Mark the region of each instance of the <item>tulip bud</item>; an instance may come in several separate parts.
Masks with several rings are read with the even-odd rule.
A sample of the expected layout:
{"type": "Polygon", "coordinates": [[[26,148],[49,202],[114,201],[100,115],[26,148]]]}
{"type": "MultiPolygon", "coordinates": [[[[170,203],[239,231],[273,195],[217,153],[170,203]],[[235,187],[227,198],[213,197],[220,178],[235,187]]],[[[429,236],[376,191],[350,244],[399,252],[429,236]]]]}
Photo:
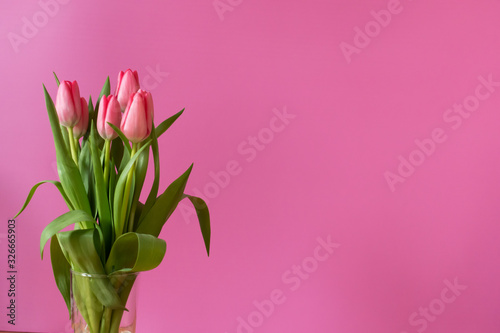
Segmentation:
{"type": "Polygon", "coordinates": [[[88,127],[89,119],[89,114],[88,107],[87,103],[83,97],[81,97],[81,111],[82,109],[81,116],[79,122],[75,125],[73,129],[73,133],[74,137],[78,139],[83,136],[84,136],[87,131],[88,127]]]}
{"type": "Polygon", "coordinates": [[[150,93],[139,89],[139,91],[131,95],[124,114],[122,118],[120,129],[129,140],[134,143],[140,142],[147,138],[150,134],[152,129],[153,117],[154,114],[152,97],[150,93]]]}
{"type": "Polygon", "coordinates": [[[116,95],[122,111],[126,108],[128,102],[131,95],[136,92],[140,89],[139,80],[137,71],[132,71],[131,69],[127,69],[125,72],[121,71],[118,76],[118,81],[116,90],[115,95],[116,95]]]}
{"type": "Polygon", "coordinates": [[[116,127],[120,127],[122,116],[120,105],[117,99],[113,94],[109,96],[102,96],[99,106],[97,121],[97,128],[98,132],[102,138],[109,140],[115,139],[118,135],[111,127],[108,123],[115,125],[116,127]]]}
{"type": "Polygon", "coordinates": [[[81,115],[81,105],[80,94],[78,85],[76,81],[71,82],[69,81],[62,81],[59,86],[56,99],[56,103],[55,107],[59,118],[60,124],[67,127],[72,127],[76,125],[80,119],[81,115]]]}

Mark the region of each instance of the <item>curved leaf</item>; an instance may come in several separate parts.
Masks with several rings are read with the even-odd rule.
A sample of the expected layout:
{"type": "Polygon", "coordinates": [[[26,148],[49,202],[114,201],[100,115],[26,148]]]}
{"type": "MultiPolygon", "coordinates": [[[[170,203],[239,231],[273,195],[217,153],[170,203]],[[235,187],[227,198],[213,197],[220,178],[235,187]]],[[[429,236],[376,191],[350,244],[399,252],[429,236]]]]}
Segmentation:
{"type": "Polygon", "coordinates": [[[182,114],[185,109],[182,110],[167,119],[155,128],[154,125],[151,134],[151,138],[152,142],[151,146],[153,155],[154,163],[154,170],[155,174],[153,182],[151,189],[144,206],[143,212],[140,216],[139,220],[139,224],[152,207],[156,201],[158,193],[160,176],[160,165],[159,156],[158,137],[162,135],[182,114]]]}
{"type": "Polygon", "coordinates": [[[60,85],[60,81],[57,76],[55,72],[53,70],[53,74],[56,81],[58,87],[60,85]]]}
{"type": "Polygon", "coordinates": [[[136,230],[139,233],[151,234],[156,237],[158,237],[165,223],[173,212],[182,198],[185,187],[193,166],[192,164],[181,176],[171,183],[162,195],[160,195],[151,209],[140,223],[136,230]]]}
{"type": "Polygon", "coordinates": [[[139,225],[143,219],[155,203],[158,194],[160,175],[160,170],[159,149],[158,142],[156,134],[156,130],[153,125],[151,136],[151,141],[152,139],[151,147],[153,155],[154,165],[154,178],[152,186],[149,194],[144,205],[143,210],[139,218],[139,225]]]}
{"type": "Polygon", "coordinates": [[[182,109],[182,110],[170,117],[165,120],[159,125],[156,128],[156,133],[158,139],[180,116],[184,112],[185,108],[182,109]]]}
{"type": "Polygon", "coordinates": [[[43,184],[48,183],[55,185],[56,187],[59,191],[70,209],[72,209],[71,202],[67,196],[63,188],[61,183],[57,181],[45,180],[47,181],[42,181],[34,185],[30,191],[24,204],[20,210],[14,217],[15,218],[19,216],[29,204],[35,192],[39,186],[43,184]]]}
{"type": "Polygon", "coordinates": [[[50,247],[51,260],[53,272],[56,284],[60,292],[63,297],[69,313],[71,317],[70,283],[70,271],[71,267],[69,263],[63,253],[58,240],[57,235],[52,237],[50,247]]]}
{"type": "Polygon", "coordinates": [[[184,197],[189,199],[193,204],[197,214],[199,222],[207,253],[209,257],[210,251],[211,229],[209,211],[207,206],[204,200],[198,197],[193,196],[184,194],[184,197]]]}
{"type": "MultiPolygon", "coordinates": [[[[59,239],[61,246],[67,253],[73,265],[73,269],[79,272],[93,274],[107,275],[95,246],[95,229],[88,229],[84,230],[73,230],[59,233],[59,239]]],[[[93,279],[86,279],[90,285],[90,290],[100,302],[104,306],[116,309],[125,309],[119,296],[108,278],[97,278],[93,279]]]]}
{"type": "Polygon", "coordinates": [[[73,210],[62,215],[55,219],[48,225],[43,230],[41,235],[40,248],[42,258],[43,260],[43,252],[46,242],[63,229],[73,224],[83,221],[88,222],[96,223],[92,217],[87,212],[80,210],[73,210]]]}
{"type": "Polygon", "coordinates": [[[118,127],[113,124],[109,122],[107,124],[116,132],[122,141],[125,147],[126,147],[130,154],[132,150],[132,149],[130,146],[128,138],[125,135],[118,127]]]}
{"type": "Polygon", "coordinates": [[[117,238],[113,246],[105,266],[108,273],[123,272],[138,272],[150,270],[156,268],[163,260],[166,250],[166,242],[151,235],[129,232],[117,238]]]}

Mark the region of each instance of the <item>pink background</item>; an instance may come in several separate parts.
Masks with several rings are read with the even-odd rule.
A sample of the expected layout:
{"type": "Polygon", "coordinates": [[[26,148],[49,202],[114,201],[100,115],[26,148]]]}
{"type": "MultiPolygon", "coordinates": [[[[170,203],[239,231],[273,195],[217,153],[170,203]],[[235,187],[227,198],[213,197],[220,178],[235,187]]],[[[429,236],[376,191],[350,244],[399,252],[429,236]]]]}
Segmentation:
{"type": "MultiPolygon", "coordinates": [[[[94,1],[59,0],[57,8],[43,5],[51,0],[1,1],[0,8],[1,43],[0,118],[1,165],[0,330],[13,329],[7,324],[6,241],[7,220],[17,212],[32,184],[44,179],[58,179],[54,168],[55,154],[43,100],[42,83],[55,95],[54,70],[61,79],[78,80],[83,96],[97,95],[108,74],[114,90],[118,70],[138,69],[142,86],[154,95],[156,119],[164,119],[186,106],[186,112],[160,140],[163,189],[193,162],[195,166],[187,191],[207,193],[213,222],[212,255],[207,260],[196,221],[178,209],[161,234],[168,244],[166,259],[158,269],[143,274],[140,288],[138,332],[269,333],[358,333],[467,332],[496,333],[500,332],[500,224],[500,86],[481,86],[480,77],[500,83],[500,2],[492,0],[390,1],[315,0],[309,1],[220,0],[232,9],[218,15],[212,0],[168,1],[94,1]],[[239,172],[217,186],[210,173],[219,173],[231,160],[239,164],[239,172]],[[319,247],[317,238],[329,239],[336,244],[330,253],[319,247]],[[272,119],[285,109],[291,115],[286,124],[272,119]],[[257,151],[247,140],[255,136],[265,142],[257,151]],[[466,102],[472,111],[455,112],[452,107],[466,102]],[[436,127],[440,133],[437,144],[429,141],[436,127]],[[354,47],[359,47],[346,58],[341,48],[354,47]],[[269,306],[271,296],[281,304],[269,306]],[[461,290],[449,289],[455,280],[461,290]],[[392,172],[392,188],[385,177],[392,172]],[[254,302],[265,304],[259,313],[254,302]],[[358,33],[367,27],[370,37],[358,33]]],[[[27,211],[17,221],[18,242],[17,323],[14,330],[59,333],[68,332],[66,308],[54,284],[49,260],[40,261],[38,250],[39,235],[46,224],[66,210],[56,190],[48,185],[40,189],[27,211]]]]}

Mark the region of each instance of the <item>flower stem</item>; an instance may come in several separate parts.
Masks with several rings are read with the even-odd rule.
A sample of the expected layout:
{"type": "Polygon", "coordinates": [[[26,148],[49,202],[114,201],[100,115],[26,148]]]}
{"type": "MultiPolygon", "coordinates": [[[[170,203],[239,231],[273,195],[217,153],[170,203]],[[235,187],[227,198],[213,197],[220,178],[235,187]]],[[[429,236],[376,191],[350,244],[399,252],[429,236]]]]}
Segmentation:
{"type": "Polygon", "coordinates": [[[73,134],[73,128],[71,127],[67,127],[68,133],[69,138],[68,139],[70,143],[70,148],[72,157],[76,165],[78,166],[77,149],[76,150],[75,140],[73,134]]]}
{"type": "Polygon", "coordinates": [[[101,320],[99,333],[110,333],[110,327],[113,310],[108,307],[105,307],[103,313],[101,320]]]}
{"type": "Polygon", "coordinates": [[[111,141],[108,139],[106,139],[105,142],[105,159],[104,164],[105,162],[104,169],[104,179],[106,187],[108,186],[109,176],[109,172],[110,172],[109,168],[110,156],[110,149],[111,141]]]}
{"type": "MultiPolygon", "coordinates": [[[[137,206],[137,201],[139,200],[134,200],[132,203],[131,210],[129,215],[128,230],[129,232],[133,232],[134,230],[135,215],[137,206]]],[[[137,148],[138,150],[141,146],[141,143],[138,143],[137,148]]],[[[135,169],[135,163],[134,165],[134,171],[135,169]]]]}
{"type": "Polygon", "coordinates": [[[136,208],[136,204],[132,203],[131,211],[130,213],[128,226],[128,230],[129,232],[133,232],[134,226],[135,214],[136,208]]]}
{"type": "MultiPolygon", "coordinates": [[[[122,205],[122,209],[120,217],[123,223],[121,223],[122,228],[121,233],[120,235],[117,235],[117,237],[126,232],[127,228],[125,224],[127,216],[126,215],[128,207],[128,203],[130,195],[130,191],[134,174],[135,172],[135,162],[134,162],[129,172],[127,177],[123,200],[122,205]]],[[[133,143],[132,146],[132,150],[130,158],[132,158],[135,154],[137,150],[137,143],[133,143]]]]}

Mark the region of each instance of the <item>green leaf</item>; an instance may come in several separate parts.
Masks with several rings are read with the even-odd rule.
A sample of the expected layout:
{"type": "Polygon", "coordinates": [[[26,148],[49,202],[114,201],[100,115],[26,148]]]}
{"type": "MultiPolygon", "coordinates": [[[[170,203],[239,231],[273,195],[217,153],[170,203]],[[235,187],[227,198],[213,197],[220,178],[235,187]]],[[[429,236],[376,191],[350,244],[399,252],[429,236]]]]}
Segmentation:
{"type": "Polygon", "coordinates": [[[105,95],[106,96],[110,95],[110,81],[109,76],[108,76],[102,89],[99,95],[95,108],[96,116],[98,111],[101,98],[105,95]]]}
{"type": "Polygon", "coordinates": [[[160,170],[159,149],[158,142],[156,132],[156,130],[153,125],[151,134],[151,138],[152,142],[151,147],[153,155],[154,165],[154,178],[152,186],[149,194],[146,201],[142,212],[139,218],[139,225],[143,219],[153,206],[156,200],[158,193],[160,177],[160,170]]]}
{"type": "Polygon", "coordinates": [[[65,302],[68,309],[69,315],[71,316],[70,284],[70,272],[71,266],[67,260],[63,253],[56,235],[52,237],[50,247],[51,260],[53,272],[56,284],[60,292],[63,297],[65,302]]]}
{"type": "Polygon", "coordinates": [[[95,143],[96,133],[94,126],[92,124],[91,130],[90,141],[91,155],[93,167],[95,184],[95,190],[96,200],[99,222],[103,235],[104,239],[105,253],[108,254],[111,248],[112,236],[112,220],[106,186],[99,156],[100,154],[95,143]]]}
{"type": "MultiPolygon", "coordinates": [[[[89,96],[88,103],[88,111],[89,113],[88,126],[92,126],[91,124],[96,121],[94,108],[92,98],[93,97],[89,96]]],[[[82,142],[82,149],[85,147],[87,142],[88,142],[88,138],[90,134],[90,130],[88,128],[87,130],[83,137],[82,142]]]]}
{"type": "Polygon", "coordinates": [[[144,204],[143,204],[139,201],[138,200],[136,210],[135,221],[138,221],[139,220],[139,216],[141,216],[144,206],[144,204]]]}
{"type": "Polygon", "coordinates": [[[118,135],[121,139],[123,143],[124,146],[128,148],[126,149],[130,152],[129,153],[133,150],[132,149],[130,146],[129,141],[124,134],[118,127],[113,124],[108,122],[108,124],[118,135]]]}
{"type": "MultiPolygon", "coordinates": [[[[85,144],[82,148],[79,157],[79,168],[86,193],[88,194],[92,192],[93,184],[93,179],[91,165],[90,149],[89,145],[85,144]]],[[[89,197],[89,202],[92,202],[89,197]]]]}
{"type": "MultiPolygon", "coordinates": [[[[123,145],[122,148],[122,153],[123,151],[121,162],[119,166],[117,176],[119,177],[130,160],[131,151],[128,151],[128,149],[123,149],[123,145]]],[[[119,139],[120,141],[122,140],[120,139],[119,139]]]]}
{"type": "Polygon", "coordinates": [[[54,77],[56,81],[58,87],[60,85],[60,81],[57,76],[55,72],[53,72],[54,77]]]}
{"type": "Polygon", "coordinates": [[[194,206],[197,214],[200,226],[207,253],[209,257],[210,251],[211,229],[209,211],[207,206],[205,202],[201,198],[185,194],[184,197],[190,200],[194,206]]]}
{"type": "Polygon", "coordinates": [[[181,176],[171,183],[162,195],[160,195],[151,209],[140,223],[136,230],[139,233],[150,234],[156,237],[158,237],[164,225],[177,206],[182,197],[188,179],[193,166],[192,164],[181,176]]]}
{"type": "MultiPolygon", "coordinates": [[[[139,222],[136,219],[136,213],[135,215],[136,210],[147,173],[149,158],[149,148],[141,153],[141,156],[137,159],[135,170],[133,192],[133,196],[131,202],[131,214],[133,211],[134,216],[129,218],[129,224],[132,222],[134,226],[139,222]]],[[[128,226],[129,230],[132,227],[128,226]]]]}
{"type": "Polygon", "coordinates": [[[102,96],[106,95],[106,96],[110,95],[110,81],[109,76],[108,76],[102,89],[99,96],[99,100],[100,100],[102,96]]]}
{"type": "Polygon", "coordinates": [[[144,150],[149,148],[152,140],[149,140],[145,142],[144,141],[143,145],[128,162],[121,173],[118,179],[116,184],[114,196],[113,211],[113,218],[115,230],[115,234],[120,235],[123,229],[124,225],[119,225],[119,223],[125,222],[120,215],[121,213],[121,206],[123,203],[123,199],[124,191],[126,184],[128,173],[135,162],[144,150]]]}
{"type": "Polygon", "coordinates": [[[111,155],[115,165],[119,167],[121,164],[124,152],[124,146],[122,141],[121,138],[116,138],[112,141],[111,148],[111,155]]]}
{"type": "Polygon", "coordinates": [[[30,191],[24,204],[20,210],[13,218],[15,218],[19,216],[29,204],[35,192],[39,186],[43,184],[48,183],[55,185],[56,187],[59,191],[70,209],[72,209],[71,202],[67,196],[60,182],[56,181],[46,180],[47,181],[42,181],[34,185],[30,191]]]}
{"type": "MultiPolygon", "coordinates": [[[[94,117],[94,112],[95,112],[93,104],[92,96],[90,94],[89,97],[88,102],[89,120],[94,120],[95,123],[96,119],[94,117]]],[[[90,121],[89,123],[91,123],[90,121]]]]}
{"type": "Polygon", "coordinates": [[[151,235],[129,232],[116,239],[111,251],[105,267],[108,273],[123,272],[138,272],[150,270],[156,268],[163,260],[166,250],[166,242],[151,235]]]}
{"type": "Polygon", "coordinates": [[[68,152],[70,148],[69,135],[67,129],[67,128],[61,125],[60,126],[60,130],[63,140],[64,144],[64,148],[65,146],[68,150],[68,152]]]}
{"type": "Polygon", "coordinates": [[[158,137],[164,133],[180,116],[184,112],[185,108],[180,111],[164,121],[157,127],[153,127],[151,134],[150,134],[152,142],[151,146],[153,155],[154,165],[154,178],[152,186],[144,207],[139,219],[139,223],[140,223],[153,206],[156,201],[158,193],[160,177],[160,169],[159,152],[158,137]]]}
{"type": "Polygon", "coordinates": [[[163,121],[156,129],[157,138],[159,138],[180,116],[184,112],[185,108],[183,108],[183,109],[174,115],[163,121]]]}
{"type": "Polygon", "coordinates": [[[41,255],[43,260],[43,252],[46,242],[63,229],[73,224],[84,221],[89,222],[95,224],[95,222],[91,216],[86,212],[81,210],[73,210],[62,215],[55,219],[50,223],[46,226],[41,235],[40,248],[41,255]]]}
{"type": "MultiPolygon", "coordinates": [[[[91,212],[90,206],[80,173],[77,166],[74,162],[64,143],[58,117],[53,102],[44,85],[44,91],[47,109],[55,143],[57,160],[57,164],[60,181],[65,192],[70,201],[73,208],[84,210],[90,214],[91,212]]],[[[91,225],[86,226],[91,227],[91,225]]]]}
{"type": "Polygon", "coordinates": [[[117,176],[115,171],[113,166],[113,168],[110,168],[109,184],[108,183],[109,192],[109,196],[108,201],[109,199],[110,210],[113,217],[113,210],[114,209],[113,205],[115,192],[116,186],[117,176]]]}
{"type": "Polygon", "coordinates": [[[141,153],[136,163],[135,174],[135,187],[134,200],[132,201],[137,201],[139,198],[141,190],[142,189],[147,172],[149,159],[149,148],[141,153]]]}
{"type": "MultiPolygon", "coordinates": [[[[73,268],[78,272],[92,274],[107,275],[95,246],[94,239],[94,234],[95,230],[89,229],[84,230],[73,230],[59,233],[59,239],[61,246],[68,254],[73,264],[73,268]]],[[[89,279],[90,289],[103,306],[109,307],[115,309],[125,309],[119,296],[108,278],[96,278],[94,279],[89,279]]]]}

